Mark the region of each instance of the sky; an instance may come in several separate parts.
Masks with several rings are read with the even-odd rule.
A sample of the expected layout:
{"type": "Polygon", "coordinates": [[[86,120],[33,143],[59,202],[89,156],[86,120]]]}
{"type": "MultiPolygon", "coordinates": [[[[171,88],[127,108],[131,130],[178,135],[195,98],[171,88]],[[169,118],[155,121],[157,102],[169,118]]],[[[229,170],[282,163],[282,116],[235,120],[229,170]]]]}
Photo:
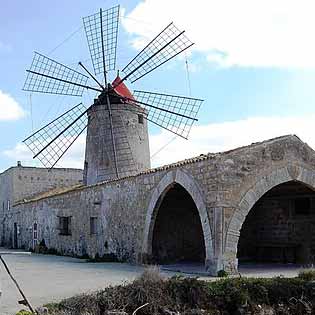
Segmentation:
{"type": "MultiPolygon", "coordinates": [[[[315,73],[315,44],[313,39],[315,2],[307,0],[237,0],[197,0],[193,1],[179,0],[108,1],[100,0],[56,0],[52,1],[34,0],[0,0],[0,172],[15,165],[18,160],[28,166],[40,166],[22,142],[31,133],[83,100],[86,105],[91,104],[95,95],[89,91],[81,98],[66,96],[43,95],[22,91],[26,75],[25,71],[30,65],[34,50],[76,69],[80,60],[92,69],[81,17],[96,13],[101,6],[104,10],[120,3],[121,11],[118,41],[117,68],[122,69],[146,43],[172,21],[181,29],[185,30],[187,35],[195,44],[190,50],[167,63],[134,84],[127,82],[128,88],[183,95],[205,99],[188,140],[181,139],[166,131],[150,126],[150,147],[152,166],[162,165],[186,158],[210,152],[217,152],[287,134],[295,134],[315,149],[315,97],[314,93],[315,73]]],[[[85,139],[82,135],[59,163],[58,167],[83,167],[85,139]]],[[[116,73],[110,73],[112,80],[116,73]]]]}

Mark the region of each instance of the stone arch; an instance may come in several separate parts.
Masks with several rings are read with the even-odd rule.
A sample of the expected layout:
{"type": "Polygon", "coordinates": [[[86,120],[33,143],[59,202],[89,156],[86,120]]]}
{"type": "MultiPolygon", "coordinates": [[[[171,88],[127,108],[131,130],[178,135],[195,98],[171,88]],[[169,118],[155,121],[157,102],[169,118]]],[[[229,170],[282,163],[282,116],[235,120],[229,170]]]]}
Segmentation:
{"type": "Polygon", "coordinates": [[[248,214],[257,201],[267,192],[276,186],[291,181],[295,181],[305,185],[314,190],[315,190],[315,172],[299,165],[290,164],[286,166],[278,169],[271,170],[271,172],[262,176],[248,189],[245,192],[241,197],[235,208],[235,211],[229,223],[225,237],[223,256],[223,268],[234,272],[237,268],[238,264],[236,256],[237,254],[237,247],[241,228],[248,214]]]}
{"type": "Polygon", "coordinates": [[[179,184],[190,194],[197,208],[201,222],[205,245],[205,250],[206,254],[205,265],[209,265],[213,257],[213,250],[212,237],[206,204],[204,197],[199,186],[193,178],[182,170],[174,170],[167,173],[160,181],[152,193],[150,197],[147,210],[143,237],[142,254],[143,259],[146,260],[145,257],[151,258],[152,252],[152,247],[153,231],[158,210],[163,198],[174,183],[179,184]]]}

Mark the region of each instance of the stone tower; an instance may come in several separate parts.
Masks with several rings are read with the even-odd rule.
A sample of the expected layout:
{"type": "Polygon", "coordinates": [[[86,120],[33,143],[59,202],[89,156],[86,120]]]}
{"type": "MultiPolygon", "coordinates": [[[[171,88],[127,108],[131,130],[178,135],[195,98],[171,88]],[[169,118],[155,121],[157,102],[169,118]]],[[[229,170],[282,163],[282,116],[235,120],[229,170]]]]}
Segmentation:
{"type": "Polygon", "coordinates": [[[84,169],[84,184],[91,185],[104,181],[117,179],[115,161],[115,156],[113,147],[115,147],[117,166],[117,171],[120,178],[127,176],[134,175],[142,171],[150,168],[150,157],[148,131],[146,116],[148,111],[132,102],[122,102],[120,95],[110,96],[112,119],[114,142],[113,146],[110,124],[110,112],[107,105],[106,99],[106,95],[102,94],[94,100],[94,104],[89,108],[84,169]]]}

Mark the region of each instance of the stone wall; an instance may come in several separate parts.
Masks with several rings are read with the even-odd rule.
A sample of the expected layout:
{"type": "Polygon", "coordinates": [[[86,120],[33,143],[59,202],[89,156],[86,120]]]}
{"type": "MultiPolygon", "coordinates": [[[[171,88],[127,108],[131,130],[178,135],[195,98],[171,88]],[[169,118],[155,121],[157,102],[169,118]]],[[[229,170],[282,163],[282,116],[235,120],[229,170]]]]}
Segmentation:
{"type": "Polygon", "coordinates": [[[296,182],[288,182],[272,189],[268,192],[257,202],[249,213],[242,227],[238,249],[238,258],[247,261],[267,262],[307,264],[313,262],[315,257],[315,234],[313,233],[315,225],[315,192],[306,186],[296,182]]]}
{"type": "Polygon", "coordinates": [[[0,235],[1,243],[11,247],[12,239],[12,226],[9,225],[10,217],[12,217],[14,212],[12,208],[13,204],[24,199],[33,197],[33,196],[58,188],[66,187],[80,184],[82,181],[83,174],[82,170],[76,169],[72,169],[58,168],[50,170],[43,168],[16,166],[17,167],[12,167],[0,174],[0,220],[1,224],[0,235]]]}
{"type": "Polygon", "coordinates": [[[189,193],[197,208],[203,232],[205,248],[205,264],[209,272],[214,274],[221,269],[232,271],[237,267],[237,247],[240,230],[249,211],[259,198],[269,190],[280,183],[296,180],[306,184],[310,187],[315,187],[315,154],[310,148],[295,136],[286,136],[230,151],[222,153],[204,155],[167,166],[147,171],[135,176],[92,186],[79,188],[63,193],[19,203],[14,208],[14,214],[9,222],[12,227],[15,221],[20,226],[19,246],[28,248],[32,243],[31,226],[35,220],[39,225],[39,240],[44,239],[47,246],[69,255],[81,255],[86,253],[91,256],[98,254],[114,253],[121,259],[137,262],[150,262],[152,258],[152,243],[154,226],[160,203],[174,183],[178,183],[189,193]],[[59,235],[59,216],[71,217],[71,235],[59,235]],[[90,217],[97,217],[97,235],[90,235],[90,217]]]}

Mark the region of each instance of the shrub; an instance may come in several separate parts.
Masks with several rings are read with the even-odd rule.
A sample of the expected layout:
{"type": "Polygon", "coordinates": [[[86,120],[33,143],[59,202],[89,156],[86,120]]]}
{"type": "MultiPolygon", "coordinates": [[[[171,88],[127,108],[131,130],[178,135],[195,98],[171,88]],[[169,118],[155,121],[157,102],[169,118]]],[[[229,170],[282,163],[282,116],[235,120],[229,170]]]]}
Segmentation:
{"type": "Polygon", "coordinates": [[[48,248],[47,253],[47,254],[52,255],[60,255],[58,252],[55,248],[48,248]]]}
{"type": "Polygon", "coordinates": [[[228,277],[228,273],[224,270],[222,270],[224,269],[220,270],[217,272],[217,276],[221,278],[228,277]]]}
{"type": "Polygon", "coordinates": [[[142,274],[138,277],[137,277],[136,281],[142,282],[145,283],[161,282],[163,279],[160,273],[160,270],[158,266],[150,266],[146,268],[145,269],[142,274]]]}
{"type": "Polygon", "coordinates": [[[105,255],[101,256],[97,253],[94,258],[90,258],[86,261],[89,262],[95,262],[93,263],[102,262],[119,262],[119,261],[116,255],[113,253],[103,254],[105,255]]]}
{"type": "Polygon", "coordinates": [[[315,279],[315,269],[306,269],[301,271],[300,271],[298,275],[299,278],[304,280],[307,281],[314,281],[315,279]]]}
{"type": "Polygon", "coordinates": [[[299,278],[287,278],[279,277],[270,279],[258,278],[226,278],[209,282],[187,277],[180,277],[176,276],[165,280],[161,275],[158,267],[151,267],[144,270],[144,272],[131,283],[108,288],[91,294],[80,295],[60,302],[58,306],[48,307],[52,315],[92,315],[107,314],[109,310],[123,311],[130,315],[140,306],[150,303],[138,312],[139,315],[155,315],[176,314],[191,315],[204,314],[269,314],[306,315],[315,310],[315,282],[299,278]]]}
{"type": "Polygon", "coordinates": [[[20,311],[15,314],[18,315],[33,315],[33,313],[29,311],[24,310],[20,310],[20,311]]]}

